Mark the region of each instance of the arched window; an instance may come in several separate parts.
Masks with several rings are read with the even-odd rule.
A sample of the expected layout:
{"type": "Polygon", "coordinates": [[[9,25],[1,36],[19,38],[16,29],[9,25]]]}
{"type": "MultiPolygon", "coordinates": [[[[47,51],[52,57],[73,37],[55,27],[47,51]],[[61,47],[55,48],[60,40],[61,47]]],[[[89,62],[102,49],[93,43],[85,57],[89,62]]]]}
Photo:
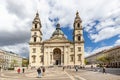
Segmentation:
{"type": "Polygon", "coordinates": [[[36,37],[34,37],[34,42],[36,42],[36,37]]]}
{"type": "Polygon", "coordinates": [[[40,36],[40,41],[42,41],[42,38],[40,36]]]}
{"type": "Polygon", "coordinates": [[[78,41],[82,40],[81,39],[80,35],[79,37],[78,35],[78,41]]]}
{"type": "Polygon", "coordinates": [[[80,26],[79,22],[77,25],[78,29],[80,26]]]}
{"type": "Polygon", "coordinates": [[[35,24],[35,28],[37,28],[37,24],[35,24]]]}

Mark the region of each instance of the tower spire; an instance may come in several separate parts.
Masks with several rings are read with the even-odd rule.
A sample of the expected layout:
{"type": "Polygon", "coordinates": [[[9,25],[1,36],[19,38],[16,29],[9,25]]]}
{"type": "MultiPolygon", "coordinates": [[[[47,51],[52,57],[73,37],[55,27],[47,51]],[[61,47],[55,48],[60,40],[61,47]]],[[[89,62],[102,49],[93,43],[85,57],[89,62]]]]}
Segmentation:
{"type": "Polygon", "coordinates": [[[38,10],[37,11],[33,22],[40,22],[40,20],[38,10]]]}
{"type": "Polygon", "coordinates": [[[37,9],[36,16],[39,16],[38,10],[37,9]]]}
{"type": "Polygon", "coordinates": [[[79,13],[77,9],[76,16],[79,16],[79,13]]]}
{"type": "Polygon", "coordinates": [[[80,18],[78,10],[77,9],[75,20],[75,22],[78,21],[82,22],[81,18],[80,18]]]}

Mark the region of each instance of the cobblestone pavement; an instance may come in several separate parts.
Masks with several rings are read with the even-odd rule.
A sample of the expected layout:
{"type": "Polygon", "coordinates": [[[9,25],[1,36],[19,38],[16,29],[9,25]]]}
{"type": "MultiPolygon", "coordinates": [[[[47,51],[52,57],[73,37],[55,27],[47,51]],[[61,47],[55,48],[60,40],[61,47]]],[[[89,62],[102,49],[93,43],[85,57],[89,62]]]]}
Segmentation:
{"type": "MultiPolygon", "coordinates": [[[[120,75],[118,74],[119,75],[110,74],[108,73],[104,74],[100,72],[88,69],[79,69],[78,73],[77,71],[76,73],[74,69],[65,69],[65,71],[62,71],[62,68],[50,68],[46,69],[46,71],[45,76],[42,76],[42,78],[37,78],[37,74],[36,70],[26,70],[24,74],[23,73],[17,74],[17,72],[15,71],[4,71],[1,73],[0,74],[0,80],[120,80],[120,75]]],[[[117,69],[116,71],[118,72],[117,69]]]]}
{"type": "Polygon", "coordinates": [[[109,73],[107,73],[103,74],[102,72],[98,71],[85,69],[83,70],[81,69],[77,72],[76,73],[74,69],[69,69],[65,71],[74,77],[77,77],[78,79],[79,80],[79,79],[84,80],[120,80],[120,74],[119,75],[118,73],[120,73],[116,69],[112,70],[108,69],[109,70],[109,73]],[[117,76],[115,72],[116,70],[117,72],[117,76]],[[112,71],[112,75],[110,72],[110,71],[112,71]],[[113,73],[114,71],[114,75],[113,73]]]}
{"type": "Polygon", "coordinates": [[[25,73],[21,73],[19,74],[15,71],[5,71],[0,74],[0,80],[72,80],[72,79],[67,73],[66,74],[64,70],[63,72],[61,68],[53,69],[55,68],[50,68],[46,70],[45,76],[42,76],[42,78],[38,78],[37,75],[37,74],[36,70],[31,70],[27,71],[27,69],[25,73]]]}

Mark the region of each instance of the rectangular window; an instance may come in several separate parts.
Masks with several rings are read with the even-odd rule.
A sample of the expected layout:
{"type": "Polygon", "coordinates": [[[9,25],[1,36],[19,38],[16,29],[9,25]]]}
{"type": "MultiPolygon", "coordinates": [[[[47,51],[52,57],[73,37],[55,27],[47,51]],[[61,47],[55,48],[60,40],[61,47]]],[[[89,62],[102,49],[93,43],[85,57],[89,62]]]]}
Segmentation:
{"type": "Polygon", "coordinates": [[[73,62],[74,60],[74,55],[70,55],[71,59],[70,61],[73,62]]]}
{"type": "Polygon", "coordinates": [[[71,52],[73,52],[73,48],[71,48],[71,52]]]}
{"type": "Polygon", "coordinates": [[[82,51],[81,50],[81,47],[78,47],[78,52],[82,51]]]}
{"type": "Polygon", "coordinates": [[[36,53],[36,48],[33,48],[33,53],[36,53]]]}
{"type": "Polygon", "coordinates": [[[81,54],[78,54],[78,61],[81,61],[81,54]]]}
{"type": "Polygon", "coordinates": [[[41,54],[40,58],[40,62],[43,62],[43,56],[41,54]]]}
{"type": "Polygon", "coordinates": [[[36,60],[36,56],[34,54],[32,57],[33,61],[31,62],[33,63],[37,62],[34,60],[36,60]]]}

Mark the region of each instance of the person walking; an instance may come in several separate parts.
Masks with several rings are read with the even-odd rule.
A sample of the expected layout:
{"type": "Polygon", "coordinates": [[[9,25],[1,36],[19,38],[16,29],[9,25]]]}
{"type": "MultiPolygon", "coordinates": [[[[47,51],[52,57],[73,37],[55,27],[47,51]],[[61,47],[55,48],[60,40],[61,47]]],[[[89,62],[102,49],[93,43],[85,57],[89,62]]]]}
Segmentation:
{"type": "Polygon", "coordinates": [[[43,76],[45,75],[45,67],[42,68],[43,76]]]}
{"type": "Polygon", "coordinates": [[[38,68],[37,70],[38,74],[38,78],[42,77],[41,76],[41,68],[38,68]]]}
{"type": "Polygon", "coordinates": [[[18,73],[19,75],[20,73],[20,69],[19,67],[17,71],[18,73]]]}
{"type": "Polygon", "coordinates": [[[106,73],[105,67],[103,67],[103,73],[106,73]]]}
{"type": "Polygon", "coordinates": [[[91,65],[91,69],[93,69],[93,65],[91,65]]]}
{"type": "Polygon", "coordinates": [[[24,67],[22,70],[23,74],[25,71],[24,67]]]}
{"type": "Polygon", "coordinates": [[[78,66],[75,66],[76,73],[78,70],[78,66]]]}
{"type": "Polygon", "coordinates": [[[2,72],[2,67],[0,67],[0,72],[2,72]]]}
{"type": "Polygon", "coordinates": [[[63,68],[63,72],[65,68],[65,67],[64,65],[63,68]]]}
{"type": "Polygon", "coordinates": [[[1,71],[1,66],[0,68],[0,73],[1,71]]]}

